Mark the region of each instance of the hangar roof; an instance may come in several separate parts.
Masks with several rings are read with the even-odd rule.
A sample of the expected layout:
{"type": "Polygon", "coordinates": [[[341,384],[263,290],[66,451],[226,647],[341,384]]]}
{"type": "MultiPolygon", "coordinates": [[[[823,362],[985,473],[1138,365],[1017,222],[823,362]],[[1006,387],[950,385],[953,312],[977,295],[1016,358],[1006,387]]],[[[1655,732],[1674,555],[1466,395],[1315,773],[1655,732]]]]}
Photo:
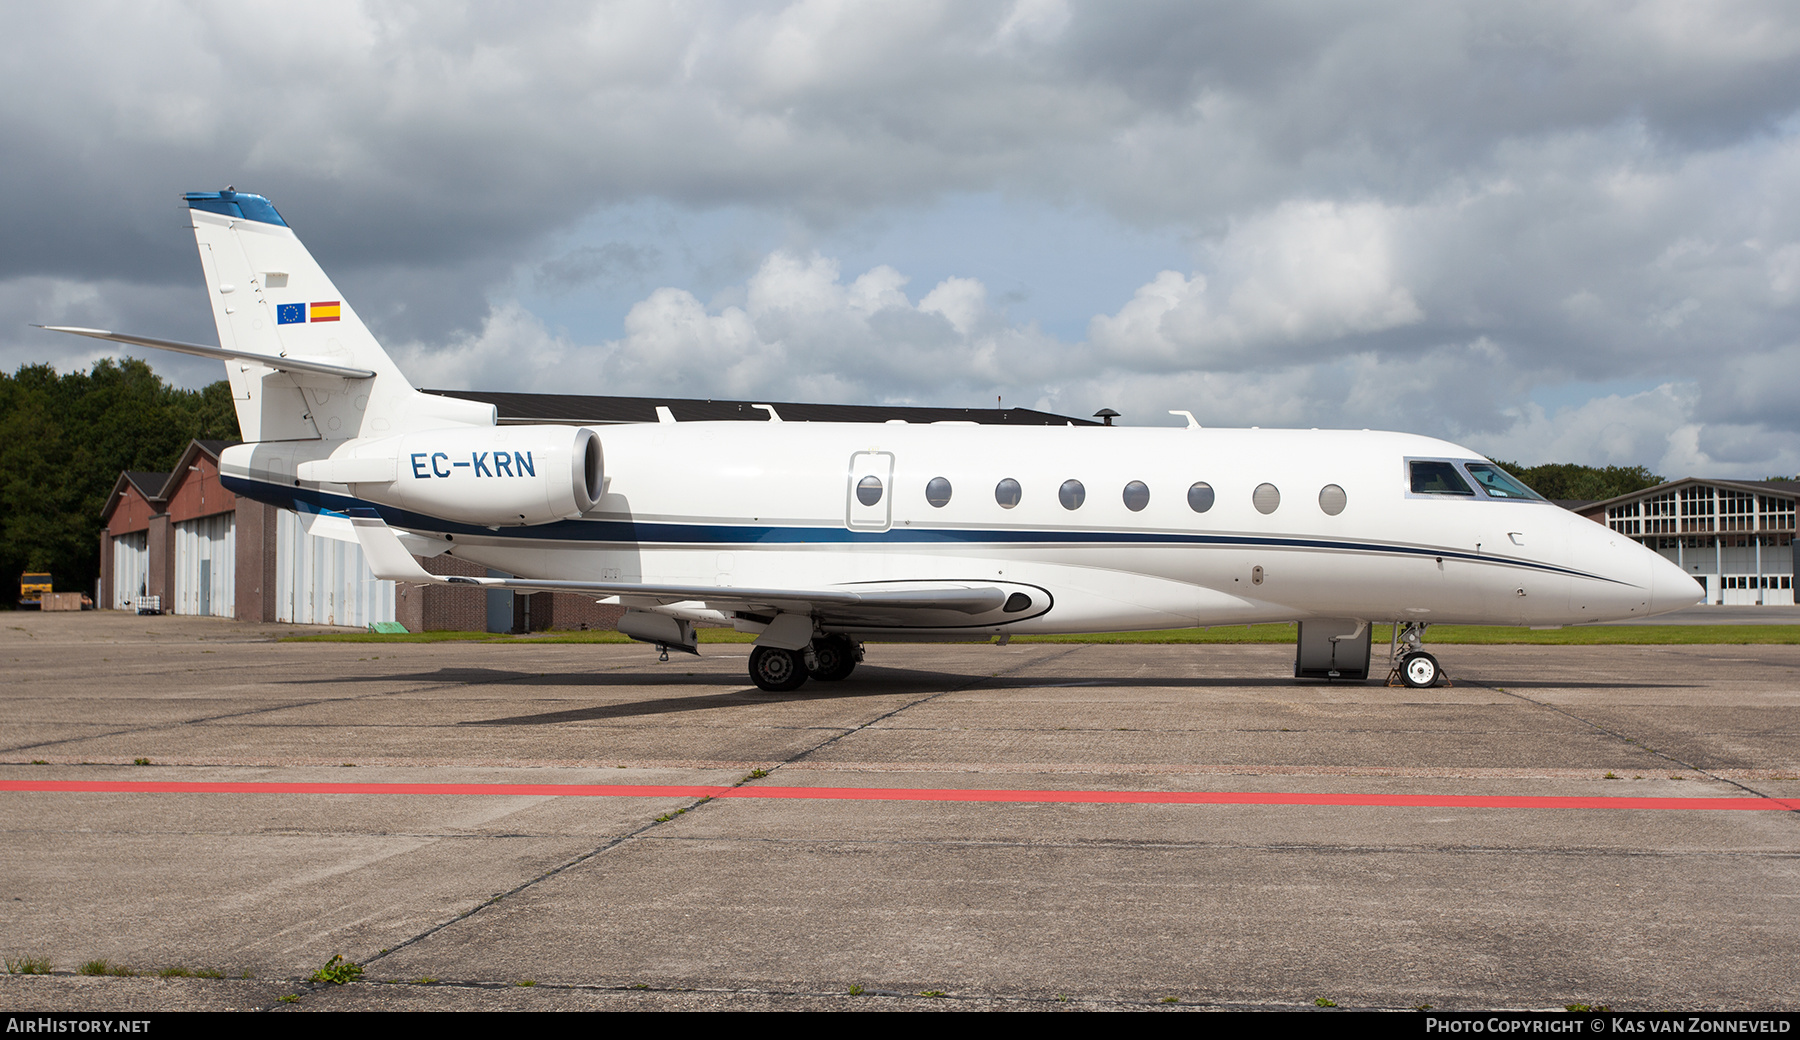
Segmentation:
{"type": "Polygon", "coordinates": [[[1608,499],[1583,504],[1579,510],[1585,513],[1631,500],[1662,495],[1681,487],[1699,484],[1756,494],[1773,495],[1790,498],[1800,497],[1800,481],[1753,481],[1691,477],[1685,477],[1608,499]]]}
{"type": "Polygon", "coordinates": [[[102,525],[108,525],[128,491],[133,491],[146,502],[152,512],[160,512],[181,481],[173,478],[186,475],[189,468],[201,454],[210,459],[215,466],[223,449],[236,442],[221,440],[196,440],[190,442],[180,459],[175,470],[169,473],[157,473],[145,471],[123,471],[101,513],[102,525]]]}

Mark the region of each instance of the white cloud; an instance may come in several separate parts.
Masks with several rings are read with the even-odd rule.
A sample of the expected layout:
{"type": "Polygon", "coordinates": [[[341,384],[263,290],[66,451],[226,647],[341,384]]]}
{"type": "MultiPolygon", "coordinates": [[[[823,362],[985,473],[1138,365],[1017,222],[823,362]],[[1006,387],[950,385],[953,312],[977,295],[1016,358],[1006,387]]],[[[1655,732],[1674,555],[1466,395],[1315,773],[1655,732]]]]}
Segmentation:
{"type": "Polygon", "coordinates": [[[1011,325],[988,304],[985,286],[973,279],[945,278],[915,304],[903,291],[907,278],[889,266],[877,266],[845,284],[833,259],[777,251],[768,256],[740,290],[721,295],[743,301],[710,308],[686,289],[657,288],[629,309],[621,337],[589,346],[577,343],[565,333],[552,331],[516,302],[492,307],[478,332],[457,337],[440,350],[414,340],[394,352],[417,384],[553,392],[848,401],[941,401],[951,394],[972,405],[1022,384],[1032,390],[1070,356],[1070,349],[1031,329],[1011,325]]]}
{"type": "Polygon", "coordinates": [[[1430,433],[1526,464],[1554,461],[1653,466],[1663,472],[1758,477],[1800,466],[1796,444],[1752,413],[1785,402],[1800,361],[1755,359],[1767,397],[1747,401],[1723,422],[1707,422],[1699,383],[1667,383],[1642,393],[1605,395],[1552,413],[1527,397],[1540,383],[1514,353],[1487,337],[1399,353],[1366,350],[1324,358],[1308,357],[1310,348],[1335,341],[1391,282],[1366,278],[1357,292],[1325,291],[1287,307],[1246,312],[1283,317],[1259,322],[1238,316],[1230,346],[1250,362],[1226,368],[1168,333],[1168,316],[1207,296],[1208,280],[1163,271],[1114,314],[1096,316],[1094,343],[1064,343],[1013,320],[990,304],[986,286],[975,278],[947,277],[914,302],[905,292],[907,276],[889,266],[876,267],[846,282],[834,259],[778,251],[767,256],[743,286],[720,295],[736,302],[709,307],[683,288],[657,288],[630,308],[621,337],[587,346],[548,328],[516,302],[494,307],[479,330],[435,351],[415,341],[396,353],[420,384],[565,393],[638,394],[766,400],[889,401],[985,406],[997,393],[1014,402],[1083,416],[1102,406],[1118,408],[1130,423],[1164,422],[1167,409],[1190,409],[1207,425],[1378,428],[1430,433]],[[1292,313],[1308,313],[1306,324],[1287,320],[1292,313]]]}
{"type": "Polygon", "coordinates": [[[1796,402],[1800,402],[1800,344],[1792,343],[1761,351],[1740,351],[1718,358],[1717,386],[1705,414],[1712,421],[1731,423],[1756,422],[1793,428],[1800,419],[1796,402]]]}
{"type": "Polygon", "coordinates": [[[1546,461],[1579,460],[1592,465],[1625,465],[1667,461],[1710,467],[1712,460],[1699,453],[1688,430],[1698,429],[1692,415],[1698,394],[1697,387],[1667,384],[1638,394],[1599,396],[1578,406],[1551,413],[1531,402],[1516,411],[1513,425],[1490,439],[1487,450],[1529,464],[1546,461]]]}
{"type": "Polygon", "coordinates": [[[886,308],[907,306],[907,299],[902,290],[909,280],[889,265],[881,265],[859,276],[847,291],[847,302],[851,309],[866,316],[886,308]]]}
{"type": "Polygon", "coordinates": [[[178,386],[200,386],[224,377],[217,362],[145,348],[127,347],[87,338],[35,329],[31,325],[63,325],[124,331],[189,342],[216,343],[205,295],[198,282],[181,292],[118,281],[37,277],[0,280],[0,313],[15,320],[0,322],[0,369],[11,372],[24,365],[48,364],[61,372],[89,369],[100,359],[132,356],[148,361],[157,373],[178,386]]]}
{"type": "Polygon", "coordinates": [[[953,277],[944,280],[921,300],[918,309],[924,313],[935,313],[944,316],[958,333],[966,337],[975,332],[979,323],[988,313],[986,287],[976,279],[953,277]]]}
{"type": "Polygon", "coordinates": [[[1392,231],[1399,214],[1375,204],[1342,205],[1326,202],[1292,202],[1237,225],[1212,249],[1216,274],[1212,279],[1163,271],[1115,315],[1095,317],[1089,337],[1111,355],[1166,365],[1233,369],[1313,356],[1344,338],[1419,323],[1426,316],[1397,271],[1392,231]]]}
{"type": "Polygon", "coordinates": [[[201,1],[181,7],[20,8],[0,49],[0,188],[0,324],[65,319],[204,340],[191,247],[171,224],[174,191],[233,182],[273,194],[380,332],[399,342],[422,382],[546,389],[985,404],[996,393],[1076,411],[1109,403],[1134,417],[1187,406],[1213,421],[1396,426],[1576,458],[1751,468],[1790,457],[1800,436],[1800,309],[1800,15],[1783,3],[1572,5],[1112,6],[1051,0],[861,5],[834,2],[449,6],[373,0],[286,8],[201,1]],[[1048,337],[1030,322],[1031,270],[1056,256],[960,264],[974,233],[895,255],[861,253],[855,278],[839,270],[832,233],[926,207],[947,195],[1005,197],[1044,222],[1084,209],[1193,245],[1191,257],[1148,260],[1075,312],[1095,315],[1081,344],[1048,337]],[[644,199],[686,213],[754,210],[776,233],[701,242],[584,240],[569,229],[644,199]],[[1531,393],[1568,382],[1681,388],[1534,415],[1531,393]],[[559,293],[550,323],[512,300],[509,278],[525,269],[559,293]],[[693,245],[693,266],[735,270],[723,292],[651,270],[693,245]],[[603,325],[570,319],[603,282],[617,294],[603,325]],[[932,274],[914,287],[896,267],[932,274]]]}
{"type": "Polygon", "coordinates": [[[533,314],[513,302],[493,307],[478,331],[457,336],[446,345],[431,345],[418,341],[385,344],[398,365],[415,386],[445,389],[525,390],[550,393],[600,393],[587,366],[593,363],[565,336],[552,332],[533,314]]]}
{"type": "Polygon", "coordinates": [[[1052,41],[1066,30],[1072,18],[1072,12],[1066,0],[1015,0],[1010,11],[994,35],[995,42],[998,46],[1044,44],[1052,41]]]}
{"type": "Polygon", "coordinates": [[[1777,305],[1788,306],[1800,299],[1800,244],[1790,243],[1770,252],[1767,267],[1769,287],[1773,300],[1777,305]]]}

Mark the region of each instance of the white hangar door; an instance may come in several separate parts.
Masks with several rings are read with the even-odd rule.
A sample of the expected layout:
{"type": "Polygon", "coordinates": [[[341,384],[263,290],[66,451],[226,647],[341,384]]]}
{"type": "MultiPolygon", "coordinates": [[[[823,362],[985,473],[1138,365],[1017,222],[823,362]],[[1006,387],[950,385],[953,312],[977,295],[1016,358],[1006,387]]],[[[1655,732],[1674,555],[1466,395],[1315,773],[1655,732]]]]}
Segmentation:
{"type": "Polygon", "coordinates": [[[373,622],[395,620],[395,583],[374,578],[359,545],[308,534],[298,514],[290,510],[279,510],[277,519],[276,620],[293,623],[364,627],[373,622]]]}
{"type": "Polygon", "coordinates": [[[173,612],[178,614],[235,617],[235,515],[226,513],[177,523],[175,527],[175,579],[173,612]]]}
{"type": "Polygon", "coordinates": [[[113,588],[111,604],[114,609],[135,610],[136,598],[147,594],[147,581],[149,570],[147,539],[147,532],[133,532],[113,538],[113,588]]]}

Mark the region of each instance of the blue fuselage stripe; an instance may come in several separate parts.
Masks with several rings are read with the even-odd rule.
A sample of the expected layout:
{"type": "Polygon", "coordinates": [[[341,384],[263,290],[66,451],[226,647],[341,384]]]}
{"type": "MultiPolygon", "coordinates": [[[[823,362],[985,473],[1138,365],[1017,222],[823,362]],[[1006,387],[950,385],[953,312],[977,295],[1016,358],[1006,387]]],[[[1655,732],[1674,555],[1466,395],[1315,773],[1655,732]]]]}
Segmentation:
{"type": "Polygon", "coordinates": [[[1603,576],[1539,562],[1436,547],[1292,536],[1079,530],[901,528],[882,531],[858,531],[840,527],[644,522],[624,520],[565,520],[545,524],[494,529],[449,521],[401,509],[303,487],[289,487],[222,474],[221,483],[236,495],[304,513],[373,510],[393,527],[475,537],[645,546],[696,547],[806,545],[904,545],[956,547],[1022,545],[1077,547],[1131,546],[1154,547],[1265,547],[1455,559],[1617,583],[1603,576]]]}

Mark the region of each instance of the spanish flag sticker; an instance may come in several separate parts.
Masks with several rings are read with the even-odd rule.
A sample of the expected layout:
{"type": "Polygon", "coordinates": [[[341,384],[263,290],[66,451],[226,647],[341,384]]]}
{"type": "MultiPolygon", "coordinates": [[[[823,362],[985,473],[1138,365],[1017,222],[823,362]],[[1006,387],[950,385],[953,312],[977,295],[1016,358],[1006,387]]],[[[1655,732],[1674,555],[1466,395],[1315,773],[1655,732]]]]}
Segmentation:
{"type": "Polygon", "coordinates": [[[312,322],[340,321],[340,301],[312,302],[310,309],[312,322]]]}

